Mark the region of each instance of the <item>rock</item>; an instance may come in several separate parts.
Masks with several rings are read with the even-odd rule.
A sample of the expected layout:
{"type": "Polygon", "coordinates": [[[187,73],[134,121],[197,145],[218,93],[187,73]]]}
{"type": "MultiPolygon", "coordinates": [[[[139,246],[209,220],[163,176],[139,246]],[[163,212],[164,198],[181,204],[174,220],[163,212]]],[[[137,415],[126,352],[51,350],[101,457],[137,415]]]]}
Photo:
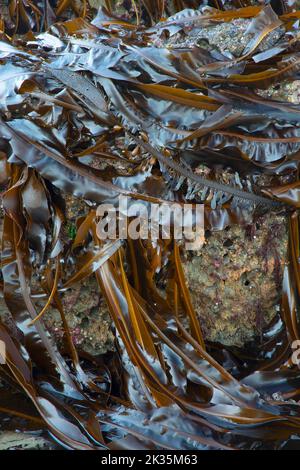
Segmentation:
{"type": "Polygon", "coordinates": [[[4,431],[0,433],[0,451],[5,450],[49,450],[54,449],[54,445],[52,444],[41,436],[35,436],[28,433],[22,433],[10,431],[4,431]]]}
{"type": "MultiPolygon", "coordinates": [[[[184,29],[169,37],[162,36],[154,42],[157,47],[180,48],[189,48],[198,47],[206,49],[210,51],[215,50],[225,55],[231,54],[234,57],[239,57],[243,55],[246,47],[253,38],[253,33],[247,30],[252,20],[239,18],[228,22],[223,22],[215,24],[205,25],[190,30],[184,29]]],[[[273,46],[284,33],[283,27],[279,27],[271,31],[257,49],[257,51],[263,51],[273,46]]]]}
{"type": "MultiPolygon", "coordinates": [[[[88,353],[95,356],[102,354],[113,349],[114,339],[111,327],[111,321],[107,307],[94,277],[90,277],[83,282],[70,289],[61,295],[62,302],[65,314],[75,346],[88,353]]],[[[63,336],[63,329],[61,319],[58,311],[50,307],[45,316],[45,322],[51,334],[60,344],[63,336]]]]}
{"type": "MultiPolygon", "coordinates": [[[[114,349],[114,337],[112,331],[112,324],[106,304],[94,277],[91,277],[69,289],[65,292],[61,294],[61,298],[64,311],[74,343],[80,349],[92,355],[98,355],[114,349]]],[[[75,222],[77,218],[86,214],[90,209],[82,199],[75,198],[69,195],[64,195],[66,206],[66,223],[64,229],[65,242],[71,241],[74,235],[75,222]]],[[[49,307],[44,316],[44,321],[51,335],[57,342],[59,346],[62,345],[63,331],[62,323],[59,312],[54,307],[49,307]]],[[[18,337],[18,332],[14,325],[10,314],[3,298],[0,293],[0,319],[6,323],[12,330],[14,334],[18,337]]],[[[36,302],[36,311],[40,312],[46,302],[36,302]]],[[[0,212],[0,231],[1,233],[3,222],[3,213],[0,212]]],[[[34,290],[37,272],[33,274],[32,290],[34,290]]]]}
{"type": "Polygon", "coordinates": [[[105,0],[89,0],[89,3],[92,8],[99,8],[103,6],[105,6],[105,0]]]}
{"type": "Polygon", "coordinates": [[[267,326],[275,316],[279,308],[283,267],[286,257],[288,239],[285,217],[274,214],[270,214],[260,218],[256,223],[248,227],[232,226],[220,232],[209,233],[206,242],[201,251],[191,254],[186,254],[184,262],[184,269],[193,304],[198,316],[206,340],[221,343],[225,345],[242,347],[248,342],[255,339],[259,341],[263,328],[267,326]]]}
{"type": "Polygon", "coordinates": [[[288,102],[295,104],[300,104],[300,80],[285,80],[275,85],[271,86],[265,90],[257,90],[257,93],[261,96],[275,100],[283,101],[288,102]]]}

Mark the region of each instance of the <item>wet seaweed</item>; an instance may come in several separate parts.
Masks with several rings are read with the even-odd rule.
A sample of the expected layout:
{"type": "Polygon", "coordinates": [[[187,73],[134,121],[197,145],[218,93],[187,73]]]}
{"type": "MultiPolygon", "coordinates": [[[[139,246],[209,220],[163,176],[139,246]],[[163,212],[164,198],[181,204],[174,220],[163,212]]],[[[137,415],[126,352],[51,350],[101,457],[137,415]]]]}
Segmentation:
{"type": "Polygon", "coordinates": [[[0,411],[47,431],[52,438],[67,449],[248,449],[267,446],[278,449],[300,432],[299,403],[300,372],[291,359],[291,341],[299,339],[299,298],[300,294],[299,233],[300,184],[298,167],[300,146],[299,105],[266,97],[259,92],[285,79],[297,80],[299,74],[298,13],[290,2],[277,2],[276,11],[269,5],[251,6],[249,1],[203,2],[181,1],[130,2],[122,16],[114,11],[111,1],[95,15],[88,2],[58,1],[9,3],[8,15],[0,20],[0,179],[3,225],[1,232],[1,292],[12,321],[0,324],[0,339],[6,344],[7,362],[0,366],[0,379],[25,399],[11,400],[5,388],[0,388],[0,411]],[[242,224],[245,210],[254,221],[258,210],[283,212],[289,222],[289,263],[285,264],[280,314],[263,332],[264,341],[253,351],[237,350],[205,341],[182,268],[182,248],[175,239],[101,241],[96,234],[97,219],[96,206],[103,201],[115,204],[120,193],[132,201],[157,202],[204,202],[206,227],[218,231],[231,224],[242,224]],[[89,277],[94,277],[107,304],[115,329],[115,351],[98,358],[90,357],[74,345],[60,293],[89,277]],[[247,19],[252,39],[239,57],[199,46],[184,47],[164,42],[179,32],[229,22],[240,18],[247,19]],[[64,233],[65,215],[64,198],[66,194],[88,201],[89,213],[78,219],[67,242],[64,233]],[[47,328],[43,317],[50,306],[58,311],[63,324],[64,348],[60,351],[47,328]],[[212,170],[216,165],[231,169],[232,182],[221,181],[213,171],[208,178],[197,174],[195,167],[200,164],[212,170]],[[164,296],[156,280],[159,275],[167,276],[168,285],[164,296]],[[256,184],[258,174],[270,175],[269,185],[256,184]],[[277,40],[262,51],[260,46],[275,32],[277,40]],[[42,300],[44,306],[39,309],[36,300],[42,300]]]}

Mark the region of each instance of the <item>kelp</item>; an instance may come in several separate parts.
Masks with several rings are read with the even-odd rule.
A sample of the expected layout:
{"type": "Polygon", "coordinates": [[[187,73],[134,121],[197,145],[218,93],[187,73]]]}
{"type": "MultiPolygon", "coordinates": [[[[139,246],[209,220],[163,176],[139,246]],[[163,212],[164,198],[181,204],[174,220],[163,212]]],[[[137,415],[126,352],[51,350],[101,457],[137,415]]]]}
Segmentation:
{"type": "Polygon", "coordinates": [[[7,364],[0,366],[0,379],[26,399],[9,401],[7,389],[0,388],[0,412],[24,419],[31,426],[46,430],[56,442],[68,449],[223,449],[280,448],[300,432],[299,399],[300,372],[291,359],[291,341],[299,339],[299,158],[300,142],[298,105],[261,96],[260,90],[284,79],[297,80],[299,71],[298,14],[289,2],[277,2],[276,12],[269,6],[252,6],[246,1],[201,2],[175,1],[171,13],[169,2],[132,2],[133,19],[116,13],[110,1],[94,18],[87,2],[49,1],[43,2],[10,2],[9,17],[5,19],[0,46],[0,183],[4,216],[1,231],[1,290],[11,321],[0,324],[0,339],[6,343],[7,364]],[[189,291],[182,265],[183,248],[174,240],[100,240],[97,236],[97,204],[104,202],[116,205],[120,194],[146,205],[152,202],[204,203],[206,229],[219,230],[254,219],[260,211],[278,211],[289,220],[289,261],[284,268],[281,311],[262,333],[262,342],[246,350],[206,342],[189,291]],[[88,278],[95,278],[109,310],[115,332],[115,350],[100,357],[90,357],[75,346],[63,307],[62,293],[88,278]],[[238,19],[248,20],[252,39],[239,58],[197,46],[185,47],[155,42],[185,32],[238,19]],[[67,241],[64,232],[66,217],[64,198],[68,195],[86,200],[88,212],[76,220],[75,236],[67,241]],[[44,315],[50,307],[58,311],[63,327],[63,346],[59,350],[44,321],[44,315]],[[213,170],[207,178],[195,171],[200,164],[210,169],[221,167],[231,174],[231,181],[221,181],[213,170]],[[277,42],[261,50],[265,40],[280,30],[277,42]],[[258,184],[257,175],[267,175],[269,185],[258,184]],[[166,279],[166,289],[162,292],[158,277],[166,279]]]}
{"type": "Polygon", "coordinates": [[[84,18],[89,12],[89,4],[87,0],[85,0],[78,2],[71,0],[48,0],[35,2],[30,0],[13,0],[8,3],[7,13],[6,11],[3,19],[5,29],[8,33],[21,34],[30,33],[34,31],[39,31],[47,29],[64,15],[68,9],[77,16],[84,18]]]}

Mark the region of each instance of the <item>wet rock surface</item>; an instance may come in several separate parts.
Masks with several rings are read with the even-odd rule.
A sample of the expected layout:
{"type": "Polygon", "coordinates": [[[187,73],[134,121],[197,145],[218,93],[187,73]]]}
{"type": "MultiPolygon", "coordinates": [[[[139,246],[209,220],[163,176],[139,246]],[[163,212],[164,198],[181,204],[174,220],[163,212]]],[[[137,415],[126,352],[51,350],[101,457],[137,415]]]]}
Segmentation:
{"type": "Polygon", "coordinates": [[[261,217],[254,223],[245,227],[239,226],[232,226],[220,232],[207,232],[206,237],[206,242],[202,249],[196,254],[186,254],[184,261],[184,269],[193,304],[198,315],[206,340],[223,343],[224,345],[241,347],[253,340],[259,341],[263,330],[275,316],[279,309],[281,294],[281,285],[283,268],[287,254],[287,231],[286,222],[283,216],[270,213],[261,217]]]}
{"type": "MultiPolygon", "coordinates": [[[[114,339],[110,317],[105,301],[101,294],[94,276],[92,276],[61,293],[62,305],[74,344],[80,349],[92,355],[97,355],[102,354],[113,349],[114,339]]],[[[87,204],[84,200],[67,195],[63,195],[66,205],[66,220],[64,230],[65,236],[71,242],[76,233],[76,219],[87,214],[89,209],[87,204]]],[[[60,346],[63,340],[64,330],[59,312],[55,309],[50,307],[45,315],[44,319],[51,334],[56,340],[60,346]]]]}
{"type": "MultiPolygon", "coordinates": [[[[168,37],[162,34],[160,38],[156,40],[155,44],[157,47],[180,48],[191,48],[198,47],[212,51],[215,50],[227,56],[239,57],[242,56],[250,42],[253,38],[253,34],[250,27],[251,20],[245,19],[234,19],[233,21],[210,25],[204,25],[190,30],[186,28],[168,37]]],[[[268,49],[274,45],[280,39],[284,32],[283,28],[279,27],[272,31],[258,47],[256,51],[263,51],[268,49]]]]}
{"type": "Polygon", "coordinates": [[[295,104],[300,104],[300,80],[285,80],[278,84],[270,87],[265,90],[259,90],[257,91],[259,95],[268,98],[275,100],[289,102],[295,104]]]}
{"type": "Polygon", "coordinates": [[[28,433],[22,433],[10,431],[0,431],[0,451],[5,450],[54,450],[55,446],[51,443],[42,437],[38,435],[32,435],[28,433]]]}
{"type": "MultiPolygon", "coordinates": [[[[61,298],[64,311],[70,330],[74,344],[80,349],[92,355],[99,355],[113,349],[114,341],[108,309],[103,298],[99,294],[99,288],[96,282],[93,278],[89,278],[84,282],[69,290],[62,294],[61,298]]],[[[45,316],[45,321],[48,328],[54,338],[61,344],[63,337],[64,331],[59,312],[52,308],[50,308],[45,316]]]]}
{"type": "MultiPolygon", "coordinates": [[[[83,351],[94,356],[110,351],[114,349],[114,338],[112,330],[112,325],[107,307],[104,298],[101,296],[99,288],[94,277],[92,276],[81,283],[79,283],[63,292],[60,297],[64,311],[70,330],[74,344],[83,351]]],[[[66,211],[66,220],[64,228],[64,234],[65,240],[71,243],[72,239],[75,235],[76,227],[75,223],[77,218],[87,213],[88,207],[84,200],[65,195],[66,211]]],[[[59,347],[63,347],[64,330],[59,312],[54,307],[50,306],[44,315],[43,320],[52,337],[57,343],[59,347]]],[[[0,317],[8,326],[13,327],[10,314],[3,298],[4,297],[0,297],[0,317]]],[[[41,311],[46,302],[36,301],[36,308],[37,312],[41,311]]],[[[0,215],[0,231],[2,230],[3,218],[3,211],[0,215]]],[[[14,332],[18,337],[18,331],[14,332]]],[[[37,273],[33,273],[35,278],[37,273]]]]}

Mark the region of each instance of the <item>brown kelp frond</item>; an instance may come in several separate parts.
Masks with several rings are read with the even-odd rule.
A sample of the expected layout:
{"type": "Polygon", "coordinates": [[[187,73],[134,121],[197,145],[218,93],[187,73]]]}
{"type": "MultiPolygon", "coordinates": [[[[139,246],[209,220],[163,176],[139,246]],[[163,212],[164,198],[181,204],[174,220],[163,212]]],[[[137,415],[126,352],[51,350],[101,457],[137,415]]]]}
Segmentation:
{"type": "MultiPolygon", "coordinates": [[[[45,429],[60,445],[72,449],[227,449],[279,447],[300,432],[299,404],[300,373],[292,360],[290,341],[299,340],[299,209],[300,205],[299,166],[300,139],[299,98],[285,95],[280,87],[298,81],[300,59],[299,38],[299,14],[288,1],[256,6],[249,1],[127,1],[117,12],[111,0],[97,12],[88,1],[47,0],[39,3],[28,1],[10,2],[5,16],[0,16],[0,119],[1,269],[0,286],[8,317],[0,320],[0,340],[6,344],[6,363],[0,366],[0,412],[22,419],[29,428],[45,429]],[[204,204],[205,229],[216,232],[238,223],[251,232],[260,221],[261,212],[279,214],[289,220],[289,262],[284,265],[281,306],[270,324],[262,331],[260,343],[247,350],[209,342],[191,293],[183,262],[188,252],[172,233],[166,240],[161,222],[157,239],[127,239],[117,231],[114,239],[100,239],[96,228],[106,217],[97,213],[97,206],[104,202],[128,228],[131,218],[118,207],[119,196],[127,196],[129,207],[141,200],[146,208],[152,203],[204,204]],[[113,325],[112,352],[93,357],[77,345],[66,311],[64,297],[86,282],[95,282],[93,294],[107,310],[113,325]],[[227,39],[232,23],[242,29],[237,43],[214,42],[215,31],[224,31],[227,39]],[[47,325],[47,315],[54,313],[60,319],[61,335],[59,343],[47,325]],[[68,197],[81,202],[85,209],[68,221],[68,197]],[[10,394],[23,399],[7,401],[10,394]]],[[[274,243],[267,239],[263,250],[274,249],[274,243]]],[[[198,291],[202,309],[206,293],[198,291]]]]}

